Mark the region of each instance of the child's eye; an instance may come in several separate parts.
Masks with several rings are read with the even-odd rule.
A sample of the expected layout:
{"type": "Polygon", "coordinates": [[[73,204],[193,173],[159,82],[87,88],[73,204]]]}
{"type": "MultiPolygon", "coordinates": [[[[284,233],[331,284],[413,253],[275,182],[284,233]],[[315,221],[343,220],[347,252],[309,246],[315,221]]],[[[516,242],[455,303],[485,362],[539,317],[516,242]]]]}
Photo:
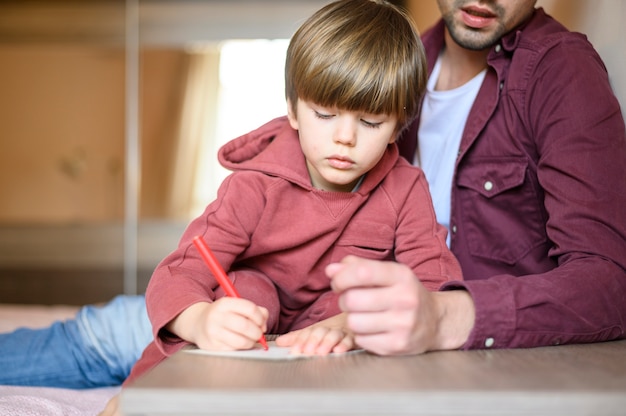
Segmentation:
{"type": "Polygon", "coordinates": [[[317,118],[325,120],[331,119],[333,116],[332,114],[328,114],[322,113],[318,111],[315,111],[315,114],[317,118]]]}
{"type": "Polygon", "coordinates": [[[366,126],[372,128],[379,128],[382,124],[382,122],[374,122],[361,119],[361,122],[366,126]]]}

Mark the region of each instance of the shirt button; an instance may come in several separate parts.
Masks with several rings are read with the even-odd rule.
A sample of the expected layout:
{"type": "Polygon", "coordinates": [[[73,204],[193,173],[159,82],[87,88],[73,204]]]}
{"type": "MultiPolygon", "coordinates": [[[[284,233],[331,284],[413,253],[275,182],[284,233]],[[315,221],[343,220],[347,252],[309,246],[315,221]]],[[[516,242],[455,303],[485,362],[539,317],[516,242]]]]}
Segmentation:
{"type": "Polygon", "coordinates": [[[485,344],[484,342],[485,347],[489,348],[493,346],[495,342],[494,338],[490,337],[486,339],[485,340],[485,344]]]}
{"type": "Polygon", "coordinates": [[[504,86],[504,82],[500,82],[499,87],[500,90],[502,90],[504,86]]]}
{"type": "Polygon", "coordinates": [[[495,47],[495,52],[498,53],[501,51],[501,45],[499,44],[498,43],[495,47]]]}
{"type": "Polygon", "coordinates": [[[456,233],[457,231],[457,226],[455,225],[453,225],[451,229],[453,233],[456,233]]]}
{"type": "Polygon", "coordinates": [[[491,191],[493,188],[493,183],[490,181],[486,181],[484,184],[484,189],[487,191],[491,191]]]}

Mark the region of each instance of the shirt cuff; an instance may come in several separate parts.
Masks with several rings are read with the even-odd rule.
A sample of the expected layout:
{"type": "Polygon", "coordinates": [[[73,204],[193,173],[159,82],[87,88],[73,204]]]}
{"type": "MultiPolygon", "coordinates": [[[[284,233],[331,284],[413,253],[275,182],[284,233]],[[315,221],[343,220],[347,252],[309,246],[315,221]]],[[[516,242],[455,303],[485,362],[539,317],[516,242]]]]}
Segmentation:
{"type": "Polygon", "coordinates": [[[465,281],[453,281],[445,283],[439,291],[460,290],[466,290],[472,298],[475,306],[475,321],[474,326],[467,340],[462,349],[466,350],[477,349],[506,348],[510,346],[514,338],[516,323],[516,312],[514,300],[511,291],[507,289],[506,285],[497,278],[492,279],[465,281]]]}

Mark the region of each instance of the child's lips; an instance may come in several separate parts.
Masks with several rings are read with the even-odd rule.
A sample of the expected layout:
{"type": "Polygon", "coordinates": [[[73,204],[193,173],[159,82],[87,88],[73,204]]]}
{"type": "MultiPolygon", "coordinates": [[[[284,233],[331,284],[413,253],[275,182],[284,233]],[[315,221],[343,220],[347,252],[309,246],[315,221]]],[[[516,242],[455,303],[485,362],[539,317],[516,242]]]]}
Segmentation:
{"type": "Polygon", "coordinates": [[[327,159],[330,166],[337,169],[343,169],[341,170],[349,169],[353,166],[355,162],[351,159],[348,157],[333,155],[327,159]]]}

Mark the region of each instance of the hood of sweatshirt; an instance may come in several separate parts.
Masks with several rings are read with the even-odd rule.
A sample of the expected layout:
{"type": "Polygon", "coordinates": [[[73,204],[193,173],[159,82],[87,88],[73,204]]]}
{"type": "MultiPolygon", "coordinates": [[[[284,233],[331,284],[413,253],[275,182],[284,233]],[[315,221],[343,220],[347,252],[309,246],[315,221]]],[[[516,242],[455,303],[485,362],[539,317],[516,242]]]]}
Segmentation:
{"type": "MultiPolygon", "coordinates": [[[[231,141],[222,146],[218,153],[218,159],[221,165],[232,171],[251,170],[282,178],[306,189],[313,189],[299,141],[298,132],[291,127],[286,116],[275,119],[254,130],[231,141]]],[[[366,176],[358,191],[360,193],[367,193],[380,182],[398,161],[398,150],[395,143],[388,146],[387,150],[379,162],[366,176]]]]}

